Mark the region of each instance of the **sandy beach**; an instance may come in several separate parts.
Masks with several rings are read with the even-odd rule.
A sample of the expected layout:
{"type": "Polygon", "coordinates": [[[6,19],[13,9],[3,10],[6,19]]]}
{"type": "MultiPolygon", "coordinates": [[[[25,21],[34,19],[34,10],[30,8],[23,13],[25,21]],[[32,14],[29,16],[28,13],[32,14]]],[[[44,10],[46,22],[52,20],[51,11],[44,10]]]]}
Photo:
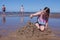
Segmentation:
{"type": "MultiPolygon", "coordinates": [[[[50,28],[46,30],[43,32],[39,31],[33,23],[29,22],[27,22],[26,25],[22,26],[24,27],[19,28],[15,31],[13,32],[9,32],[8,35],[5,36],[1,35],[0,36],[0,40],[60,40],[59,36],[60,38],[59,34],[60,36],[60,31],[51,30],[50,28]],[[56,34],[57,34],[57,35],[56,36],[56,34]]],[[[51,13],[50,18],[60,18],[60,14],[52,14],[51,13]]],[[[29,14],[24,14],[25,16],[29,16],[29,14]]],[[[3,30],[3,33],[7,31],[3,30]]],[[[11,17],[10,15],[9,17],[11,17]]],[[[15,17],[16,17],[16,16],[15,15],[15,17]]],[[[14,22],[15,22],[15,21],[14,20],[14,22]]],[[[49,25],[49,27],[50,27],[50,26],[49,25]]],[[[9,26],[9,28],[10,28],[10,27],[9,26]]]]}
{"type": "Polygon", "coordinates": [[[60,40],[60,38],[57,36],[56,36],[54,32],[49,28],[43,32],[42,32],[36,28],[36,27],[33,23],[29,22],[27,22],[27,23],[24,27],[20,27],[22,28],[16,30],[16,32],[13,32],[8,35],[9,36],[4,37],[0,37],[0,40],[60,40]]]}

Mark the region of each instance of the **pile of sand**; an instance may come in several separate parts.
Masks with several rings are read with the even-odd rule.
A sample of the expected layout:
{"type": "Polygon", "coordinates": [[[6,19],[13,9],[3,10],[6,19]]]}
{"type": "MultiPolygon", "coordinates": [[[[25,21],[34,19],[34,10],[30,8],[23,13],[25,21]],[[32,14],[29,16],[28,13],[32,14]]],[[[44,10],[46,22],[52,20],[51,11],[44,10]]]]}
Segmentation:
{"type": "Polygon", "coordinates": [[[26,24],[26,25],[15,32],[11,34],[7,37],[3,38],[5,39],[2,38],[1,40],[60,40],[60,38],[56,37],[55,35],[49,28],[43,32],[42,32],[39,30],[37,28],[33,23],[29,22],[26,24]]]}

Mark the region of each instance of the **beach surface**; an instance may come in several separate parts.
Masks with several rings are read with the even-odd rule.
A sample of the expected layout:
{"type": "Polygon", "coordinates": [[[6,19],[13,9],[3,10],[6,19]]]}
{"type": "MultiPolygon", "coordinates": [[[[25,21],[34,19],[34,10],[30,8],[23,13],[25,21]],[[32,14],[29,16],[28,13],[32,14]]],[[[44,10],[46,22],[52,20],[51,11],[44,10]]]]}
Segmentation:
{"type": "MultiPolygon", "coordinates": [[[[2,30],[3,34],[7,33],[8,35],[6,35],[4,36],[4,35],[1,35],[1,32],[0,32],[0,40],[60,40],[59,36],[60,37],[60,30],[52,30],[51,28],[49,28],[43,32],[39,31],[34,24],[34,21],[35,19],[32,22],[27,22],[28,20],[27,20],[28,18],[27,17],[29,17],[30,14],[24,14],[25,16],[28,16],[26,17],[27,19],[24,19],[26,21],[26,23],[24,23],[25,25],[24,25],[22,27],[20,26],[18,27],[18,24],[20,24],[21,25],[22,23],[21,24],[19,23],[20,19],[19,18],[20,15],[17,17],[17,15],[14,15],[14,16],[13,15],[7,15],[6,18],[4,19],[2,24],[0,23],[0,31],[2,30]],[[2,30],[2,27],[6,28],[7,30],[2,30]],[[15,31],[11,30],[14,29],[15,31]],[[9,33],[6,32],[9,31],[9,33]],[[13,18],[15,17],[16,19],[13,18]],[[11,19],[13,19],[12,21],[11,19]],[[11,31],[9,31],[10,29],[11,31]],[[6,23],[5,23],[6,20],[6,23]],[[10,17],[12,17],[10,18],[10,17]],[[7,28],[7,27],[9,27],[7,28]],[[13,17],[12,16],[13,16],[13,17]],[[17,19],[18,19],[18,20],[17,19]],[[11,21],[10,20],[11,20],[11,21]],[[14,21],[15,20],[15,21],[14,21]],[[2,26],[3,25],[3,26],[2,26]],[[11,26],[12,25],[12,26],[11,26]],[[18,27],[18,28],[17,27],[18,27]],[[14,29],[15,28],[15,29],[14,29]]],[[[60,14],[52,14],[50,15],[50,18],[54,19],[54,18],[59,19],[60,18],[60,14]]],[[[56,20],[54,23],[56,22],[57,23],[57,25],[60,23],[57,23],[57,22],[59,22],[59,20],[56,20]]],[[[52,27],[55,27],[56,26],[56,23],[55,26],[52,26],[52,27]]],[[[0,16],[0,19],[3,18],[0,16]]],[[[60,28],[57,26],[57,28],[55,29],[60,28]]],[[[53,24],[50,24],[53,25],[53,24]]],[[[53,22],[54,20],[52,22],[53,22]]],[[[1,20],[0,20],[1,21],[1,20]]],[[[51,21],[50,21],[51,22],[51,21]]],[[[50,27],[50,26],[49,26],[50,27]]]]}
{"type": "Polygon", "coordinates": [[[0,40],[60,40],[60,37],[56,36],[54,32],[49,28],[46,30],[42,32],[36,28],[36,27],[33,23],[29,22],[27,22],[27,23],[24,27],[20,27],[22,28],[16,30],[16,32],[13,32],[8,35],[9,36],[4,37],[0,37],[0,40]]]}

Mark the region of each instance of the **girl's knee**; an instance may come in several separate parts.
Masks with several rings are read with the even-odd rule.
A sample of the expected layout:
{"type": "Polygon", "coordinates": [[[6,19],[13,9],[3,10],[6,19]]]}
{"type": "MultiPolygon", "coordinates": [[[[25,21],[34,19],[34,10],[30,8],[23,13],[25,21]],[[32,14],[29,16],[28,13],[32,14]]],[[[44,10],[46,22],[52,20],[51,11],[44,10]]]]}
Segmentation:
{"type": "Polygon", "coordinates": [[[44,26],[40,26],[40,30],[43,31],[44,31],[44,26]]]}

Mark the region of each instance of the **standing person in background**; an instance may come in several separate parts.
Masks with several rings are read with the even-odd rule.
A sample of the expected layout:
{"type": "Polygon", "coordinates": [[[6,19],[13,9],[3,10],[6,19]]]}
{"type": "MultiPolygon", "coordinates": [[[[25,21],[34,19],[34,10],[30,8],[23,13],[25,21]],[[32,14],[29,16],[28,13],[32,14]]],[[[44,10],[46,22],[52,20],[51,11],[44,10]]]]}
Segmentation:
{"type": "Polygon", "coordinates": [[[2,7],[3,14],[5,14],[6,8],[4,4],[2,7]]]}
{"type": "Polygon", "coordinates": [[[5,5],[2,5],[2,13],[3,11],[2,16],[2,20],[4,24],[6,20],[5,16],[7,15],[5,13],[6,9],[5,5]]]}
{"type": "Polygon", "coordinates": [[[50,10],[51,9],[47,7],[46,6],[43,10],[38,12],[34,14],[31,14],[30,17],[31,18],[35,16],[39,16],[37,17],[37,21],[35,25],[36,25],[39,30],[44,31],[45,28],[48,28],[48,22],[50,10]]]}
{"type": "Polygon", "coordinates": [[[24,18],[23,19],[24,13],[24,8],[22,4],[20,9],[21,15],[20,14],[21,18],[21,24],[23,22],[24,18]]]}
{"type": "Polygon", "coordinates": [[[23,16],[24,10],[23,4],[22,6],[21,4],[20,13],[21,11],[21,16],[23,16]]]}

